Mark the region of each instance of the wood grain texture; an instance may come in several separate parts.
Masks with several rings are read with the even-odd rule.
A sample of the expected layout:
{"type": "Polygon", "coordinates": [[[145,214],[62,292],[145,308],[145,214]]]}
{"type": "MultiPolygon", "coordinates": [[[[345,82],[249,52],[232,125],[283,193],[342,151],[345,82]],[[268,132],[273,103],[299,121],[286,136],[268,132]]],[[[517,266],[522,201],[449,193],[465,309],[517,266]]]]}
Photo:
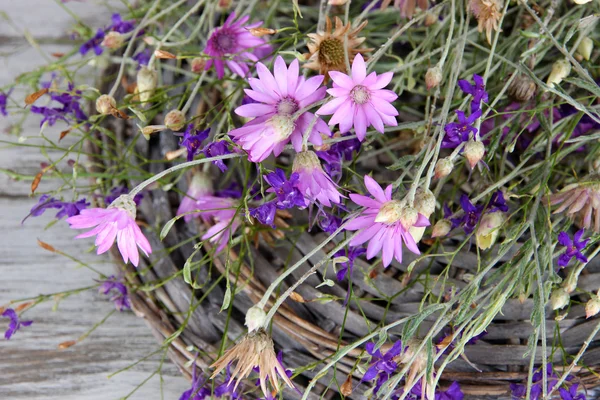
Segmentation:
{"type": "MultiPolygon", "coordinates": [[[[55,301],[42,304],[26,312],[24,317],[35,320],[33,325],[18,331],[9,342],[0,337],[0,399],[93,400],[119,399],[125,396],[157,370],[162,355],[156,354],[126,371],[108,379],[109,375],[136,362],[159,349],[159,345],[143,322],[130,312],[116,312],[84,341],[66,350],[59,350],[57,346],[61,342],[75,339],[85,333],[114,309],[113,304],[95,288],[60,300],[57,311],[52,311],[55,301]]],[[[108,259],[89,252],[92,241],[74,239],[75,234],[63,220],[45,231],[46,225],[53,219],[52,211],[38,218],[30,218],[22,226],[21,221],[40,196],[29,197],[30,182],[14,180],[0,173],[0,306],[14,299],[54,293],[94,285],[97,274],[60,255],[48,252],[37,245],[37,238],[64,252],[79,258],[105,274],[114,273],[108,259]]],[[[55,2],[48,0],[21,0],[17,2],[0,0],[0,11],[6,12],[21,32],[28,30],[41,44],[43,54],[68,50],[68,31],[74,20],[55,2]]],[[[43,56],[20,38],[21,33],[8,24],[0,23],[0,87],[12,82],[16,76],[45,63],[43,56]]],[[[34,175],[39,171],[41,162],[48,161],[35,147],[15,147],[5,142],[17,142],[17,137],[6,133],[17,117],[0,118],[0,168],[9,169],[22,174],[34,175]]],[[[162,380],[157,374],[129,398],[134,399],[177,399],[190,385],[167,359],[162,370],[162,380]]],[[[95,27],[106,25],[112,12],[98,2],[69,2],[68,6],[82,16],[83,21],[95,27]]],[[[27,137],[26,144],[39,144],[39,117],[33,116],[26,120],[22,136],[27,137]]],[[[58,183],[44,177],[38,189],[38,194],[51,190],[58,183]]],[[[44,132],[54,141],[64,126],[58,125],[44,132]]],[[[6,320],[0,318],[0,332],[4,331],[6,320]]],[[[56,157],[59,152],[48,152],[48,158],[56,157]]],[[[68,172],[65,162],[58,167],[68,172]]],[[[21,99],[27,93],[16,93],[21,99]]],[[[114,5],[123,4],[118,1],[110,1],[114,5]]]]}

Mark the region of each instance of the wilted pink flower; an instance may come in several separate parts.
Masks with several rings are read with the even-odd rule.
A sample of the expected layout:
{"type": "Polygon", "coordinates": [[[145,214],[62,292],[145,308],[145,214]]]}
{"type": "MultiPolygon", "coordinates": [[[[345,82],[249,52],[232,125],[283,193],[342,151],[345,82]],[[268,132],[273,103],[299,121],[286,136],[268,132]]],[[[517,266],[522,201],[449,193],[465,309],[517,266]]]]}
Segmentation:
{"type": "Polygon", "coordinates": [[[237,229],[241,223],[236,214],[236,210],[238,206],[238,199],[217,197],[209,194],[199,194],[196,198],[195,209],[200,210],[194,215],[199,215],[203,220],[207,221],[212,218],[214,223],[201,238],[203,240],[208,240],[217,246],[216,251],[218,252],[225,248],[232,235],[237,229]]]}
{"type": "Polygon", "coordinates": [[[213,194],[212,182],[203,172],[195,172],[192,177],[187,193],[182,199],[179,207],[177,211],[177,215],[187,214],[184,217],[185,222],[190,222],[194,216],[201,216],[207,223],[209,218],[206,214],[200,213],[189,213],[199,209],[196,200],[204,196],[213,194]]]}
{"type": "Polygon", "coordinates": [[[371,176],[365,176],[364,181],[366,188],[374,198],[356,194],[350,194],[351,200],[357,204],[366,208],[360,214],[346,224],[345,229],[360,232],[350,241],[349,246],[357,246],[369,241],[366,255],[367,259],[371,259],[383,249],[383,264],[386,268],[394,258],[401,263],[402,259],[402,241],[410,251],[416,254],[421,254],[416,243],[409,231],[410,227],[424,227],[430,225],[429,220],[413,208],[398,200],[392,200],[392,185],[388,185],[384,191],[371,176]]]}
{"type": "MultiPolygon", "coordinates": [[[[299,62],[295,60],[287,67],[283,58],[277,57],[274,67],[274,75],[269,71],[266,66],[259,62],[256,67],[259,78],[248,78],[249,83],[252,89],[245,89],[246,94],[257,102],[240,106],[234,112],[243,117],[256,117],[242,127],[231,131],[230,135],[249,153],[249,160],[253,162],[259,162],[265,159],[272,153],[277,156],[282,152],[285,145],[291,141],[296,151],[301,152],[303,135],[310,125],[315,117],[312,113],[306,111],[295,119],[294,114],[299,110],[324,98],[326,88],[321,86],[324,77],[320,75],[306,79],[299,75],[299,62]]],[[[315,145],[323,145],[321,133],[331,137],[331,132],[325,122],[321,118],[317,118],[308,139],[315,145]]]]}
{"type": "Polygon", "coordinates": [[[240,76],[246,76],[249,70],[248,62],[257,62],[259,58],[256,53],[264,53],[266,49],[270,49],[270,47],[263,38],[254,36],[250,33],[249,29],[255,28],[261,25],[262,21],[252,24],[243,26],[249,21],[249,16],[245,16],[234,22],[236,15],[232,12],[222,26],[214,29],[211,34],[203,52],[211,57],[206,64],[205,69],[208,70],[214,65],[219,79],[224,78],[224,67],[226,66],[233,72],[240,76]]]}
{"type": "Polygon", "coordinates": [[[389,84],[393,76],[391,71],[378,76],[375,72],[366,75],[366,65],[361,54],[357,54],[353,62],[351,76],[335,71],[330,71],[329,75],[333,81],[333,88],[326,91],[335,98],[321,107],[315,114],[322,115],[328,115],[333,114],[329,122],[330,127],[339,124],[340,133],[348,132],[354,126],[355,132],[359,140],[363,142],[368,127],[372,126],[380,133],[384,133],[384,124],[390,126],[397,126],[396,117],[399,113],[391,103],[398,97],[393,91],[382,89],[389,84]]]}
{"type": "Polygon", "coordinates": [[[318,202],[324,206],[331,207],[331,203],[339,204],[341,196],[338,191],[338,187],[324,171],[316,154],[312,151],[305,151],[297,154],[294,160],[292,170],[300,175],[296,186],[300,192],[304,195],[305,200],[309,203],[318,202]]]}
{"type": "Polygon", "coordinates": [[[78,229],[95,228],[77,236],[75,239],[96,236],[95,244],[97,247],[97,254],[102,254],[109,250],[116,240],[120,252],[126,264],[129,260],[136,268],[139,263],[139,259],[138,246],[147,257],[152,251],[150,244],[135,221],[136,213],[136,207],[132,198],[128,195],[120,195],[107,209],[97,208],[87,209],[81,210],[80,214],[66,219],[72,229],[78,229]]]}

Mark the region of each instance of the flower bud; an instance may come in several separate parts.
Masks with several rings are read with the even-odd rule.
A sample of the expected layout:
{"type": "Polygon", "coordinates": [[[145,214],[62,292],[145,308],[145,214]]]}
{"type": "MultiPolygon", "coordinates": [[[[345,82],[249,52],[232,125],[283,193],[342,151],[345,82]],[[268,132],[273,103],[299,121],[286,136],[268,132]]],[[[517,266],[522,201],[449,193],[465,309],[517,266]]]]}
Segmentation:
{"type": "Polygon", "coordinates": [[[206,60],[203,58],[197,57],[191,60],[190,67],[191,72],[198,74],[202,73],[204,71],[206,64],[206,60]]]}
{"type": "Polygon", "coordinates": [[[431,12],[426,12],[426,14],[424,20],[424,25],[427,27],[431,26],[437,22],[438,22],[439,18],[439,16],[431,12]]]}
{"type": "Polygon", "coordinates": [[[536,89],[536,85],[534,81],[526,75],[522,74],[518,74],[508,87],[508,95],[514,100],[521,103],[528,102],[535,95],[536,89]]]}
{"type": "Polygon", "coordinates": [[[561,83],[563,79],[569,75],[571,71],[571,65],[568,60],[562,59],[557,61],[553,64],[551,72],[547,79],[547,83],[550,87],[554,87],[556,85],[561,83]]]}
{"type": "Polygon", "coordinates": [[[435,173],[434,177],[437,179],[442,178],[447,176],[452,172],[454,164],[452,160],[449,158],[442,158],[437,161],[435,168],[435,173]]]}
{"type": "Polygon", "coordinates": [[[260,37],[268,35],[272,35],[277,33],[277,30],[269,28],[259,27],[257,28],[251,28],[248,30],[251,34],[252,35],[256,37],[260,37]]]}
{"type": "Polygon", "coordinates": [[[471,168],[474,168],[477,163],[482,159],[485,153],[485,148],[482,142],[480,141],[469,140],[466,144],[464,150],[464,155],[468,161],[471,168]]]}
{"type": "Polygon", "coordinates": [[[571,269],[568,276],[567,277],[563,282],[561,286],[565,289],[566,292],[570,294],[570,293],[574,292],[577,287],[578,282],[578,278],[585,265],[586,264],[581,264],[581,266],[574,268],[571,269]]]}
{"type": "Polygon", "coordinates": [[[438,87],[442,79],[442,72],[439,66],[435,66],[428,69],[425,75],[425,81],[427,90],[431,90],[433,88],[438,87]]]}
{"type": "Polygon", "coordinates": [[[495,212],[486,214],[482,217],[476,232],[476,241],[477,245],[481,250],[485,250],[491,247],[495,242],[498,236],[500,227],[501,227],[505,220],[504,214],[501,212],[495,212]]]}
{"type": "Polygon", "coordinates": [[[218,0],[217,7],[219,10],[220,11],[226,11],[231,7],[232,1],[233,0],[218,0]]]}
{"type": "Polygon", "coordinates": [[[441,237],[446,236],[450,231],[452,227],[452,225],[450,221],[446,219],[441,219],[443,220],[440,220],[434,225],[432,233],[432,238],[441,237]]]}
{"type": "Polygon", "coordinates": [[[417,222],[418,218],[418,211],[414,207],[404,206],[400,211],[400,216],[399,220],[402,226],[405,230],[409,230],[417,222]]]}
{"type": "Polygon", "coordinates": [[[164,124],[168,129],[170,129],[174,131],[178,131],[182,129],[185,125],[186,120],[185,115],[182,111],[178,110],[172,110],[165,115],[164,124]]]}
{"type": "Polygon", "coordinates": [[[124,42],[124,40],[123,35],[118,32],[114,31],[109,31],[105,36],[101,44],[103,46],[109,49],[116,49],[122,46],[124,42]]]}
{"type": "Polygon", "coordinates": [[[436,200],[434,194],[428,189],[418,188],[415,193],[414,204],[416,210],[428,219],[435,210],[436,200]]]}
{"type": "Polygon", "coordinates": [[[254,307],[249,308],[246,314],[245,320],[245,324],[248,328],[248,331],[251,332],[263,326],[266,320],[266,315],[265,311],[257,306],[252,306],[254,307]]]}
{"type": "Polygon", "coordinates": [[[158,76],[157,72],[148,68],[144,66],[137,72],[137,88],[139,95],[140,101],[144,103],[148,102],[153,95],[155,87],[157,86],[158,76]]]}
{"type": "Polygon", "coordinates": [[[596,315],[600,312],[600,297],[597,295],[592,295],[591,299],[587,302],[585,307],[586,315],[586,319],[596,315]]]}
{"type": "Polygon", "coordinates": [[[104,94],[100,96],[96,101],[96,108],[97,112],[103,115],[111,115],[116,108],[116,100],[112,96],[104,94]]]}
{"type": "Polygon", "coordinates": [[[550,302],[553,310],[557,310],[562,308],[568,305],[570,300],[569,294],[562,288],[558,288],[553,291],[550,298],[550,302]]]}
{"type": "Polygon", "coordinates": [[[584,37],[581,41],[577,48],[577,53],[581,55],[586,61],[589,61],[590,59],[593,48],[593,40],[588,37],[584,37]]]}
{"type": "Polygon", "coordinates": [[[149,140],[151,135],[154,133],[162,131],[168,128],[164,125],[148,125],[148,126],[141,128],[142,134],[147,140],[149,140]]]}

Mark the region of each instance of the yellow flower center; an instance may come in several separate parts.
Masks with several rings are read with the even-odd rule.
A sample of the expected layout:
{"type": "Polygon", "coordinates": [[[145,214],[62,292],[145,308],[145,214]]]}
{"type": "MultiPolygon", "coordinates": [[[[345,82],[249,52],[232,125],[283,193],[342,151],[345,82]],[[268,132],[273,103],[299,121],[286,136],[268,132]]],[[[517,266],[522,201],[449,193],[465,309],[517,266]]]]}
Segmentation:
{"type": "Polygon", "coordinates": [[[319,47],[319,52],[318,59],[320,63],[329,67],[341,67],[344,62],[344,46],[343,42],[339,39],[335,38],[329,38],[322,41],[319,47]]]}

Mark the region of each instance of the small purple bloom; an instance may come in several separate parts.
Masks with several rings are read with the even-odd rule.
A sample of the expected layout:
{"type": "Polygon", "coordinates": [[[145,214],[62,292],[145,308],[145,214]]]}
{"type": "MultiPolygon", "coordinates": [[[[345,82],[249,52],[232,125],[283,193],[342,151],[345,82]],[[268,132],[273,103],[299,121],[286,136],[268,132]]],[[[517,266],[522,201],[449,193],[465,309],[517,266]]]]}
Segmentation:
{"type": "Polygon", "coordinates": [[[0,114],[5,115],[3,116],[8,116],[7,110],[6,110],[8,98],[12,89],[8,93],[0,92],[0,114]]]}
{"type": "Polygon", "coordinates": [[[208,380],[204,378],[202,374],[197,374],[195,361],[193,365],[192,387],[186,391],[180,396],[179,400],[202,400],[210,398],[211,394],[211,390],[205,386],[208,380]]]}
{"type": "Polygon", "coordinates": [[[21,321],[18,315],[14,309],[8,308],[0,315],[3,317],[9,318],[10,320],[8,328],[5,333],[5,339],[8,340],[13,336],[15,332],[19,330],[22,327],[30,326],[34,322],[30,320],[28,321],[21,321]]]}
{"type": "Polygon", "coordinates": [[[477,133],[477,129],[473,125],[476,120],[481,117],[482,111],[478,110],[466,118],[464,112],[460,110],[456,111],[458,122],[452,122],[447,124],[444,128],[446,134],[442,142],[442,148],[456,148],[460,143],[466,142],[477,133]]]}
{"type": "Polygon", "coordinates": [[[189,124],[184,133],[183,134],[183,138],[181,142],[182,146],[186,147],[187,151],[187,161],[192,161],[194,157],[201,149],[201,144],[206,138],[207,140],[210,130],[210,128],[202,131],[194,128],[194,124],[189,124]]]}
{"type": "Polygon", "coordinates": [[[59,210],[55,216],[56,219],[60,219],[66,216],[71,217],[80,214],[81,210],[85,209],[90,205],[85,198],[79,200],[75,202],[66,202],[53,198],[46,194],[43,194],[40,198],[37,204],[30,210],[30,214],[28,216],[36,217],[42,215],[46,210],[52,208],[59,210]]]}
{"type": "Polygon", "coordinates": [[[507,205],[503,195],[502,191],[499,190],[495,192],[490,200],[489,206],[488,204],[489,209],[486,210],[486,212],[490,213],[498,211],[507,212],[508,210],[508,205],[507,205]]]}
{"type": "MultiPolygon", "coordinates": [[[[541,368],[532,375],[532,384],[530,396],[530,400],[537,400],[541,398],[543,381],[542,368],[541,368]]],[[[547,378],[547,392],[553,389],[558,381],[558,377],[552,372],[552,364],[548,363],[546,366],[545,371],[547,378]]],[[[511,383],[510,388],[512,392],[513,399],[520,399],[526,397],[527,385],[523,385],[511,383]]]]}
{"type": "MultiPolygon", "coordinates": [[[[106,205],[109,205],[115,200],[122,195],[129,193],[129,189],[124,185],[113,187],[110,192],[106,197],[105,195],[104,201],[106,205]]],[[[141,201],[143,197],[143,193],[139,193],[134,196],[133,200],[137,207],[139,206],[141,201]]]]}
{"type": "Polygon", "coordinates": [[[480,219],[484,208],[481,204],[476,206],[469,200],[468,196],[463,194],[460,199],[460,204],[464,211],[464,215],[460,217],[451,219],[453,226],[463,225],[464,230],[466,234],[472,233],[480,219]]]}
{"type": "Polygon", "coordinates": [[[296,187],[299,179],[299,173],[292,173],[289,180],[287,179],[284,171],[280,169],[276,169],[275,171],[264,176],[264,178],[271,187],[266,191],[269,192],[275,193],[279,201],[277,204],[278,208],[285,209],[296,207],[304,208],[306,203],[302,194],[296,187]]]}
{"type": "Polygon", "coordinates": [[[110,29],[119,33],[124,34],[129,32],[133,30],[135,26],[135,20],[131,20],[123,21],[121,17],[118,13],[114,13],[111,18],[112,22],[110,29]]]}
{"type": "Polygon", "coordinates": [[[228,365],[226,369],[226,377],[224,383],[215,388],[214,392],[214,396],[218,398],[229,395],[232,400],[237,400],[242,398],[240,393],[235,391],[235,387],[236,385],[235,381],[231,381],[230,365],[228,365]]]}
{"type": "Polygon", "coordinates": [[[276,213],[276,205],[274,201],[272,201],[261,205],[258,207],[250,210],[250,215],[258,220],[261,224],[270,226],[274,228],[275,227],[274,222],[275,217],[276,213]]]}
{"type": "Polygon", "coordinates": [[[464,93],[469,94],[473,97],[471,103],[471,112],[476,113],[477,111],[481,111],[481,102],[488,102],[489,98],[487,93],[485,90],[485,85],[482,77],[474,73],[473,77],[474,85],[470,84],[467,80],[459,80],[458,84],[460,88],[464,93]]]}
{"type": "Polygon", "coordinates": [[[152,53],[149,49],[145,49],[134,56],[133,55],[133,59],[138,62],[138,70],[142,66],[147,66],[152,55],[152,53]]]}
{"type": "Polygon", "coordinates": [[[79,51],[81,55],[86,55],[92,48],[96,55],[102,54],[103,50],[101,44],[105,36],[104,30],[98,29],[95,35],[90,39],[80,46],[79,51]]]}
{"type": "Polygon", "coordinates": [[[105,280],[100,282],[102,283],[99,289],[99,292],[105,295],[111,294],[109,295],[113,296],[109,299],[114,302],[115,306],[118,311],[122,311],[125,309],[132,309],[129,301],[128,292],[127,288],[121,280],[114,276],[110,276],[105,280]]]}
{"type": "Polygon", "coordinates": [[[436,391],[435,396],[435,400],[463,400],[464,396],[461,390],[458,382],[453,382],[450,386],[446,391],[436,391]]]}
{"type": "MultiPolygon", "coordinates": [[[[202,151],[207,158],[225,155],[231,153],[228,147],[228,142],[224,140],[213,142],[206,145],[202,151]]],[[[223,173],[228,169],[223,160],[217,160],[212,163],[217,166],[223,173]]]]}
{"type": "Polygon", "coordinates": [[[402,342],[399,340],[394,343],[394,345],[383,355],[380,349],[375,349],[375,343],[371,342],[366,345],[365,350],[372,356],[369,369],[365,373],[361,381],[371,381],[376,378],[378,379],[375,385],[375,393],[379,390],[382,385],[387,381],[397,368],[397,363],[392,360],[402,352],[402,342]]]}
{"type": "Polygon", "coordinates": [[[560,232],[558,236],[558,241],[561,245],[566,247],[566,251],[559,257],[558,262],[559,267],[566,267],[572,258],[576,258],[579,262],[586,263],[588,260],[581,252],[587,245],[590,239],[580,240],[585,230],[581,229],[577,233],[576,232],[572,240],[566,232],[560,232]]]}
{"type": "Polygon", "coordinates": [[[342,220],[341,218],[333,214],[329,214],[323,210],[319,210],[317,217],[317,222],[320,228],[325,232],[331,235],[341,226],[342,220]]]}
{"type": "MultiPolygon", "coordinates": [[[[73,117],[75,121],[80,122],[87,120],[87,116],[82,110],[79,101],[81,97],[81,91],[77,90],[74,90],[74,85],[69,83],[67,91],[62,93],[49,92],[49,95],[52,100],[62,105],[62,107],[44,107],[32,106],[30,112],[43,115],[44,117],[40,123],[40,127],[47,121],[49,126],[53,126],[58,120],[62,120],[68,123],[67,117],[73,117]]],[[[44,82],[41,87],[49,88],[51,86],[52,82],[44,82]]]]}
{"type": "Polygon", "coordinates": [[[336,274],[336,280],[340,281],[346,278],[351,278],[354,264],[354,260],[358,257],[366,253],[366,249],[362,247],[349,247],[347,252],[346,249],[342,249],[335,253],[334,257],[339,257],[343,256],[348,258],[347,262],[338,263],[337,265],[339,269],[336,274]]]}
{"type": "Polygon", "coordinates": [[[586,396],[582,393],[577,394],[579,384],[577,383],[573,383],[569,389],[569,390],[563,388],[559,388],[559,393],[561,397],[562,400],[586,400],[586,396]]]}
{"type": "Polygon", "coordinates": [[[220,197],[227,198],[231,198],[238,199],[242,197],[242,190],[240,185],[236,182],[233,182],[223,189],[215,191],[215,196],[220,197]]]}

